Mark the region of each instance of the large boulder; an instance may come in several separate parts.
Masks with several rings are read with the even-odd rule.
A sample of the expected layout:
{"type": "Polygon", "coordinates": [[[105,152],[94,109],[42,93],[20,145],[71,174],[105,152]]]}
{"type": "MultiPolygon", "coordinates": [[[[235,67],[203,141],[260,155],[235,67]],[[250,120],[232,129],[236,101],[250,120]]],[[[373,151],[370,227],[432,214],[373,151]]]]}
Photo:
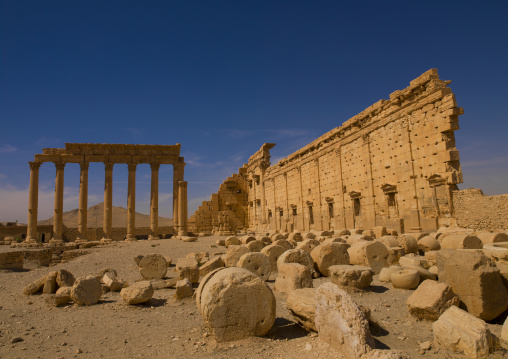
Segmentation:
{"type": "Polygon", "coordinates": [[[317,332],[317,329],[315,325],[315,314],[317,298],[316,288],[303,288],[301,289],[296,289],[290,292],[286,300],[286,306],[297,322],[309,331],[317,332]]]}
{"type": "Polygon", "coordinates": [[[276,308],[276,302],[272,290],[257,276],[244,268],[219,268],[203,278],[196,293],[196,303],[199,310],[209,331],[215,338],[219,342],[238,340],[252,336],[263,336],[270,330],[275,320],[276,308]]]}
{"type": "Polygon", "coordinates": [[[199,267],[197,261],[193,258],[182,258],[178,260],[175,268],[177,273],[180,280],[187,279],[192,283],[199,283],[199,267]]]}
{"type": "Polygon", "coordinates": [[[144,279],[161,279],[166,275],[167,271],[167,264],[166,260],[163,255],[157,254],[148,254],[141,259],[139,263],[139,269],[140,273],[144,279]]]}
{"type": "Polygon", "coordinates": [[[81,305],[92,305],[98,303],[102,294],[102,287],[100,281],[96,277],[92,276],[85,276],[77,279],[74,284],[71,290],[71,298],[76,304],[81,305]]]}
{"type": "Polygon", "coordinates": [[[465,305],[468,312],[475,316],[484,320],[491,320],[497,317],[508,308],[508,292],[503,284],[500,272],[491,259],[484,255],[475,251],[463,250],[442,250],[437,253],[436,257],[439,276],[439,281],[443,282],[452,287],[453,291],[465,305]]]}
{"type": "Polygon", "coordinates": [[[256,252],[251,252],[243,255],[238,261],[237,266],[241,268],[244,268],[252,272],[257,275],[266,282],[268,280],[272,271],[272,264],[266,255],[262,253],[256,252]]]}
{"type": "Polygon", "coordinates": [[[278,266],[278,275],[275,281],[274,289],[277,291],[282,292],[289,294],[291,292],[296,289],[307,288],[312,288],[313,286],[312,275],[308,267],[298,263],[286,263],[278,266]]]}
{"type": "Polygon", "coordinates": [[[135,283],[131,286],[122,289],[120,293],[122,298],[126,303],[131,305],[144,303],[149,301],[152,297],[154,293],[154,289],[149,281],[141,281],[135,283]]]}
{"type": "Polygon", "coordinates": [[[349,255],[351,264],[359,265],[368,266],[372,268],[376,274],[379,274],[382,268],[389,266],[388,260],[389,252],[386,246],[382,243],[378,241],[358,241],[351,245],[351,246],[348,250],[349,255]]]}
{"type": "Polygon", "coordinates": [[[452,288],[444,283],[439,283],[432,280],[424,280],[419,286],[411,295],[406,302],[410,314],[419,319],[423,319],[433,321],[437,320],[451,305],[459,306],[459,299],[453,292],[452,288]]]}
{"type": "Polygon", "coordinates": [[[348,359],[356,359],[369,352],[374,348],[374,341],[370,334],[368,321],[361,310],[356,304],[348,293],[332,283],[326,283],[317,288],[317,300],[315,318],[315,322],[317,330],[321,339],[336,349],[348,359]]]}
{"type": "Polygon", "coordinates": [[[314,262],[310,254],[303,250],[299,249],[292,249],[286,251],[278,258],[277,263],[277,267],[280,273],[281,265],[288,263],[298,263],[303,265],[309,268],[309,270],[314,278],[318,278],[318,275],[314,268],[314,262]]]}
{"type": "Polygon", "coordinates": [[[329,276],[330,274],[329,267],[335,265],[348,265],[350,262],[348,251],[349,245],[344,243],[334,242],[335,243],[321,244],[313,249],[310,254],[315,264],[316,269],[324,276],[329,276]]]}
{"type": "Polygon", "coordinates": [[[31,295],[36,293],[42,290],[46,281],[47,276],[43,276],[34,281],[27,286],[25,287],[23,291],[25,295],[31,295]]]}
{"type": "Polygon", "coordinates": [[[342,287],[362,289],[369,287],[372,282],[372,278],[374,274],[373,270],[370,267],[354,265],[334,265],[329,267],[329,271],[332,282],[342,287]]]}
{"type": "Polygon", "coordinates": [[[73,274],[67,270],[63,269],[61,269],[57,271],[56,282],[59,288],[60,287],[72,287],[75,281],[75,278],[73,274]]]}

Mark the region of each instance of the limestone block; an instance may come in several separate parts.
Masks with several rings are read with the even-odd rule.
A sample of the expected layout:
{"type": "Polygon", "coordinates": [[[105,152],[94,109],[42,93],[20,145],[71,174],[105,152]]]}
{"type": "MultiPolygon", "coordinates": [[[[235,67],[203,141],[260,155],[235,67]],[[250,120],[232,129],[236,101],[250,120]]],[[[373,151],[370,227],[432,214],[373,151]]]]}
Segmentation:
{"type": "Polygon", "coordinates": [[[49,273],[46,277],[46,279],[43,288],[43,293],[46,294],[56,293],[57,289],[57,284],[56,280],[57,276],[57,273],[58,272],[54,271],[49,273]]]}
{"type": "Polygon", "coordinates": [[[439,271],[437,266],[433,266],[428,269],[429,272],[437,277],[439,276],[439,271]]]}
{"type": "Polygon", "coordinates": [[[313,259],[310,254],[303,250],[299,249],[291,249],[286,251],[278,258],[277,263],[277,267],[280,273],[281,265],[288,263],[298,263],[304,265],[309,268],[309,270],[313,277],[317,279],[318,275],[314,268],[314,263],[313,259]]]}
{"type": "Polygon", "coordinates": [[[320,339],[329,344],[348,359],[356,359],[369,352],[374,348],[374,342],[369,330],[369,324],[363,313],[355,303],[349,294],[332,283],[326,283],[317,288],[317,300],[315,318],[315,322],[319,335],[320,339]]]}
{"type": "Polygon", "coordinates": [[[483,253],[494,261],[499,262],[508,263],[508,242],[499,242],[495,243],[485,244],[483,247],[483,253]]]}
{"type": "Polygon", "coordinates": [[[287,240],[289,241],[300,242],[304,239],[301,233],[299,232],[293,232],[289,234],[287,240]]]}
{"type": "Polygon", "coordinates": [[[199,274],[200,276],[204,276],[216,269],[224,266],[225,265],[221,257],[217,255],[217,257],[212,258],[199,268],[199,274]]]}
{"type": "Polygon", "coordinates": [[[357,242],[364,241],[373,241],[373,238],[370,236],[362,234],[350,234],[352,235],[348,236],[347,240],[346,240],[349,245],[352,245],[357,242]]]}
{"type": "Polygon", "coordinates": [[[374,239],[378,238],[373,230],[369,229],[368,230],[364,230],[362,233],[362,235],[368,236],[368,237],[372,238],[373,241],[374,239]]]}
{"type": "Polygon", "coordinates": [[[318,240],[314,239],[305,239],[305,240],[297,244],[296,249],[300,249],[304,250],[310,254],[314,248],[315,248],[320,245],[320,242],[318,240]]]}
{"type": "Polygon", "coordinates": [[[420,282],[419,274],[417,270],[404,269],[399,271],[393,272],[391,275],[391,281],[394,288],[407,289],[412,289],[417,288],[420,282]]]}
{"type": "Polygon", "coordinates": [[[141,281],[135,283],[131,286],[122,289],[120,294],[125,303],[131,305],[144,303],[149,301],[152,297],[154,293],[154,289],[149,281],[141,281]]]}
{"type": "Polygon", "coordinates": [[[186,258],[193,258],[197,261],[198,265],[201,265],[205,263],[209,260],[209,253],[207,252],[193,252],[186,255],[186,258]]]}
{"type": "Polygon", "coordinates": [[[432,321],[436,320],[452,305],[459,306],[459,298],[453,292],[452,288],[444,283],[439,283],[432,280],[424,280],[419,286],[411,295],[406,302],[410,314],[419,319],[424,319],[432,321]]]}
{"type": "Polygon", "coordinates": [[[220,239],[215,241],[216,245],[221,246],[226,246],[226,240],[224,239],[220,239]]]}
{"type": "Polygon", "coordinates": [[[282,247],[275,244],[271,244],[263,248],[260,253],[261,253],[267,256],[270,262],[272,267],[272,271],[276,271],[277,269],[277,261],[280,256],[286,251],[286,249],[282,247]]]}
{"type": "Polygon", "coordinates": [[[193,236],[182,236],[181,239],[182,242],[193,242],[197,241],[198,238],[193,236]]]}
{"type": "Polygon", "coordinates": [[[387,230],[385,226],[377,226],[372,229],[373,233],[374,231],[375,238],[380,238],[387,235],[387,230]]]}
{"type": "Polygon", "coordinates": [[[176,285],[176,291],[174,297],[178,300],[190,297],[192,297],[194,291],[192,287],[192,283],[186,278],[185,279],[179,280],[176,285]]]}
{"type": "Polygon", "coordinates": [[[472,358],[487,358],[494,347],[494,339],[487,325],[483,320],[479,319],[455,306],[452,306],[447,310],[432,325],[435,343],[455,352],[464,352],[464,354],[472,358]]]}
{"type": "Polygon", "coordinates": [[[199,283],[199,267],[197,261],[193,258],[182,258],[177,261],[175,270],[178,274],[180,280],[184,279],[188,279],[192,283],[199,283]]]}
{"type": "Polygon", "coordinates": [[[84,276],[86,277],[81,277],[76,280],[71,290],[71,298],[76,304],[81,305],[92,305],[98,303],[102,294],[102,287],[100,281],[96,277],[92,276],[84,276]]]}
{"type": "Polygon", "coordinates": [[[418,247],[419,251],[425,252],[434,251],[440,250],[441,248],[439,241],[435,238],[430,236],[428,236],[421,238],[418,242],[418,247]]]}
{"type": "Polygon", "coordinates": [[[373,270],[370,267],[354,265],[334,265],[329,267],[330,276],[332,282],[342,287],[355,288],[361,289],[369,287],[372,282],[372,278],[374,274],[373,270]]]}
{"type": "Polygon", "coordinates": [[[427,263],[425,263],[421,265],[428,269],[429,268],[433,266],[437,265],[436,258],[438,251],[427,251],[429,252],[425,252],[425,257],[424,255],[425,261],[427,263]]]}
{"type": "Polygon", "coordinates": [[[226,247],[228,247],[232,245],[240,245],[243,243],[238,238],[234,236],[231,236],[226,238],[225,243],[226,247]]]}
{"type": "Polygon", "coordinates": [[[224,262],[226,267],[233,267],[237,266],[237,263],[240,257],[245,254],[250,252],[248,248],[244,246],[238,245],[232,245],[230,246],[229,246],[227,251],[225,255],[224,262]]]}
{"type": "Polygon", "coordinates": [[[161,279],[151,280],[150,283],[151,283],[154,290],[156,290],[168,288],[175,288],[177,283],[179,279],[177,278],[172,278],[168,279],[161,279]]]}
{"type": "Polygon", "coordinates": [[[396,236],[386,235],[382,237],[378,237],[378,241],[384,244],[387,248],[394,247],[400,247],[399,242],[396,236]]]}
{"type": "MultiPolygon", "coordinates": [[[[118,274],[116,270],[111,268],[103,268],[96,277],[101,283],[103,279],[103,278],[106,273],[109,273],[116,277],[118,277],[118,274]]],[[[143,256],[142,255],[140,259],[142,259],[143,256]]]]}
{"type": "Polygon", "coordinates": [[[404,266],[408,265],[419,266],[424,266],[426,262],[426,260],[424,256],[420,256],[412,255],[411,254],[400,258],[399,261],[399,265],[403,267],[404,266]]]}
{"type": "Polygon", "coordinates": [[[429,233],[427,232],[414,232],[416,233],[411,233],[411,237],[412,236],[418,241],[422,238],[429,235],[429,233]]]}
{"type": "Polygon", "coordinates": [[[272,264],[266,255],[262,253],[257,252],[245,253],[247,254],[242,255],[238,261],[237,266],[248,270],[259,276],[259,277],[265,281],[269,280],[270,275],[272,271],[272,264]]]}
{"type": "Polygon", "coordinates": [[[284,235],[283,234],[279,234],[277,233],[270,236],[272,243],[278,240],[284,240],[286,239],[284,235]]]}
{"type": "Polygon", "coordinates": [[[115,291],[120,291],[125,285],[125,283],[119,279],[114,275],[110,272],[106,272],[102,278],[102,282],[112,291],[117,292],[115,291]]]}
{"type": "Polygon", "coordinates": [[[420,281],[429,280],[437,280],[436,276],[431,273],[431,272],[420,266],[408,264],[401,264],[402,269],[414,270],[418,271],[419,275],[420,281]]]}
{"type": "Polygon", "coordinates": [[[302,235],[303,239],[316,239],[316,234],[312,232],[303,232],[302,235]]]}
{"type": "Polygon", "coordinates": [[[156,254],[148,254],[141,259],[139,263],[139,271],[143,278],[148,279],[161,279],[166,275],[167,271],[167,263],[165,259],[162,255],[156,254]]]}
{"type": "Polygon", "coordinates": [[[387,258],[388,264],[391,265],[398,265],[399,263],[400,258],[404,256],[405,252],[403,248],[401,247],[387,247],[389,254],[387,258]]]}
{"type": "Polygon", "coordinates": [[[347,243],[347,240],[341,237],[337,237],[333,236],[329,238],[326,238],[322,243],[324,244],[337,242],[340,243],[347,243]]]}
{"type": "Polygon", "coordinates": [[[270,288],[257,276],[244,268],[220,268],[208,274],[200,284],[196,294],[196,303],[199,310],[209,331],[215,338],[219,342],[238,340],[252,336],[263,336],[270,330],[275,320],[276,308],[275,297],[270,288]]]}
{"type": "Polygon", "coordinates": [[[497,232],[493,233],[489,232],[479,232],[481,233],[476,233],[476,236],[482,241],[483,245],[501,242],[508,242],[508,233],[497,232]]]}
{"type": "Polygon", "coordinates": [[[407,352],[400,350],[392,350],[378,349],[374,349],[361,357],[361,359],[411,359],[411,357],[407,352]]]}
{"type": "Polygon", "coordinates": [[[293,249],[293,245],[289,242],[283,239],[281,239],[273,242],[272,244],[280,246],[286,249],[286,250],[293,249]]]}
{"type": "Polygon", "coordinates": [[[507,341],[508,343],[508,316],[507,318],[504,322],[502,327],[500,339],[506,343],[507,341]]]}
{"type": "Polygon", "coordinates": [[[46,281],[46,280],[47,275],[42,277],[36,280],[27,286],[25,287],[23,291],[25,295],[31,295],[36,293],[42,290],[46,281]]]}
{"type": "Polygon", "coordinates": [[[64,269],[61,269],[57,271],[56,282],[59,288],[60,287],[65,287],[67,286],[72,287],[75,281],[75,278],[72,273],[64,269]]]}
{"type": "Polygon", "coordinates": [[[262,242],[266,245],[270,245],[272,243],[270,238],[266,236],[258,236],[257,235],[256,240],[258,240],[262,242]]]}
{"type": "Polygon", "coordinates": [[[315,325],[315,314],[317,298],[316,288],[304,288],[292,290],[286,300],[286,306],[293,316],[296,322],[303,326],[307,330],[317,332],[317,329],[315,325]]]}
{"type": "Polygon", "coordinates": [[[263,242],[258,240],[254,240],[244,245],[252,252],[259,252],[267,245],[263,242]]]}
{"type": "Polygon", "coordinates": [[[296,289],[307,288],[312,288],[313,286],[312,275],[308,267],[303,265],[299,263],[283,263],[280,265],[278,265],[278,275],[275,281],[274,289],[277,291],[286,293],[288,294],[292,291],[296,289]]]}
{"type": "Polygon", "coordinates": [[[383,243],[376,241],[360,241],[353,244],[348,250],[349,255],[351,264],[368,266],[372,268],[376,274],[380,274],[379,273],[383,267],[389,267],[388,259],[389,251],[383,243]]]}
{"type": "Polygon", "coordinates": [[[71,299],[71,293],[72,287],[70,286],[63,286],[58,289],[54,298],[54,305],[58,307],[58,306],[62,306],[68,303],[71,299]]]}
{"type": "Polygon", "coordinates": [[[334,235],[338,237],[347,236],[351,235],[351,233],[348,229],[342,228],[344,229],[338,229],[334,230],[334,235]]]}
{"type": "Polygon", "coordinates": [[[249,242],[254,241],[256,240],[255,236],[246,235],[244,236],[243,236],[239,238],[242,244],[248,244],[249,242]]]}
{"type": "Polygon", "coordinates": [[[398,266],[392,266],[383,268],[379,274],[379,280],[383,282],[390,282],[391,280],[391,274],[394,272],[402,270],[402,267],[398,266]]]}
{"type": "Polygon", "coordinates": [[[443,249],[482,249],[483,245],[482,241],[478,237],[464,233],[460,234],[452,234],[448,235],[442,240],[441,247],[443,249]]]}
{"type": "Polygon", "coordinates": [[[311,254],[310,254],[314,262],[316,269],[324,276],[330,276],[329,267],[335,265],[349,264],[350,261],[348,251],[349,245],[344,243],[336,243],[321,244],[312,250],[311,254]]]}
{"type": "Polygon", "coordinates": [[[406,254],[413,253],[418,253],[418,246],[416,238],[415,238],[411,235],[403,235],[400,237],[398,237],[399,244],[404,250],[406,254]]]}
{"type": "Polygon", "coordinates": [[[500,272],[491,259],[480,253],[468,250],[440,250],[436,257],[439,274],[439,281],[451,286],[454,292],[465,305],[468,312],[475,316],[484,320],[491,320],[495,318],[508,308],[508,292],[503,284],[500,272]]]}

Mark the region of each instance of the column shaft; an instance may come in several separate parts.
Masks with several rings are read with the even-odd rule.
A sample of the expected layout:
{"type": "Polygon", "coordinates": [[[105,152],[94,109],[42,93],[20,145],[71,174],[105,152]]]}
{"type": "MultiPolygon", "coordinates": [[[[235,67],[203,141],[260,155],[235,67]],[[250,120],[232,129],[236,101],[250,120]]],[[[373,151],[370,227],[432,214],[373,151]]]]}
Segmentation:
{"type": "Polygon", "coordinates": [[[37,233],[37,222],[38,200],[39,169],[42,163],[33,161],[35,162],[29,162],[30,170],[29,198],[28,210],[27,227],[27,233],[26,242],[38,242],[37,233]]]}
{"type": "Polygon", "coordinates": [[[158,180],[160,163],[151,163],[151,197],[150,204],[151,202],[150,209],[150,234],[149,239],[159,239],[158,234],[159,236],[158,217],[158,180]]]}
{"type": "Polygon", "coordinates": [[[127,213],[127,231],[126,240],[136,240],[135,227],[135,201],[136,179],[136,164],[128,164],[128,189],[127,208],[128,206],[127,213]]]}
{"type": "Polygon", "coordinates": [[[179,229],[178,236],[185,236],[188,234],[187,229],[187,181],[178,181],[178,193],[179,215],[179,229]]]}
{"type": "Polygon", "coordinates": [[[63,233],[63,225],[62,221],[63,217],[63,208],[64,176],[64,172],[65,162],[55,162],[56,171],[55,186],[54,211],[53,237],[50,242],[63,242],[62,231],[63,233]]]}
{"type": "Polygon", "coordinates": [[[173,165],[173,226],[177,234],[178,233],[179,219],[178,190],[179,192],[178,182],[184,180],[184,169],[185,163],[178,163],[173,165]]]}
{"type": "Polygon", "coordinates": [[[80,179],[79,202],[79,206],[78,229],[79,235],[78,239],[83,240],[87,240],[88,237],[87,232],[87,211],[88,207],[87,203],[88,193],[88,171],[89,163],[85,162],[80,164],[80,179]]]}
{"type": "Polygon", "coordinates": [[[110,240],[112,232],[112,203],[113,171],[113,167],[114,163],[105,163],[105,176],[104,199],[104,208],[103,227],[104,235],[103,240],[110,240]]]}

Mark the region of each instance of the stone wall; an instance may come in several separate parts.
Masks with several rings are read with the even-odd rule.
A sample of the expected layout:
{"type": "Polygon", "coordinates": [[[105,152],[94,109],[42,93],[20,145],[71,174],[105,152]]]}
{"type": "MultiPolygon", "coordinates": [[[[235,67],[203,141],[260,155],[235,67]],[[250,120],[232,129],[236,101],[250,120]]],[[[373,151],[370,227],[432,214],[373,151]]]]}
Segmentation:
{"type": "MultiPolygon", "coordinates": [[[[73,242],[79,237],[79,233],[77,228],[70,228],[64,227],[63,232],[63,237],[64,241],[69,242],[73,242]]],[[[104,232],[102,228],[88,228],[87,235],[87,240],[92,241],[101,240],[104,236],[104,232]]],[[[124,240],[126,236],[127,228],[113,227],[111,234],[111,239],[116,240],[124,240]]],[[[175,233],[174,227],[170,226],[160,226],[159,229],[159,238],[168,238],[175,233]]],[[[136,238],[141,239],[147,239],[150,232],[150,227],[140,227],[135,230],[136,238]]],[[[46,240],[47,243],[50,240],[46,240]]]]}
{"type": "Polygon", "coordinates": [[[508,194],[493,196],[485,196],[480,189],[472,188],[453,192],[453,204],[457,223],[460,227],[469,228],[477,230],[487,230],[491,231],[500,230],[508,230],[508,194]]]}

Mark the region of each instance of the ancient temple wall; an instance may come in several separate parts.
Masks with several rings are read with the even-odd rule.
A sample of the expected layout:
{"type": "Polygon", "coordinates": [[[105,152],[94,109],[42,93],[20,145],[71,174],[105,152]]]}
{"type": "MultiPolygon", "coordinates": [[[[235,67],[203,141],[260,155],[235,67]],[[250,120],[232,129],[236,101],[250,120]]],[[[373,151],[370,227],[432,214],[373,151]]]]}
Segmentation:
{"type": "Polygon", "coordinates": [[[477,230],[497,231],[496,230],[508,231],[508,195],[485,196],[480,189],[472,188],[453,192],[453,202],[458,226],[477,230]]]}

